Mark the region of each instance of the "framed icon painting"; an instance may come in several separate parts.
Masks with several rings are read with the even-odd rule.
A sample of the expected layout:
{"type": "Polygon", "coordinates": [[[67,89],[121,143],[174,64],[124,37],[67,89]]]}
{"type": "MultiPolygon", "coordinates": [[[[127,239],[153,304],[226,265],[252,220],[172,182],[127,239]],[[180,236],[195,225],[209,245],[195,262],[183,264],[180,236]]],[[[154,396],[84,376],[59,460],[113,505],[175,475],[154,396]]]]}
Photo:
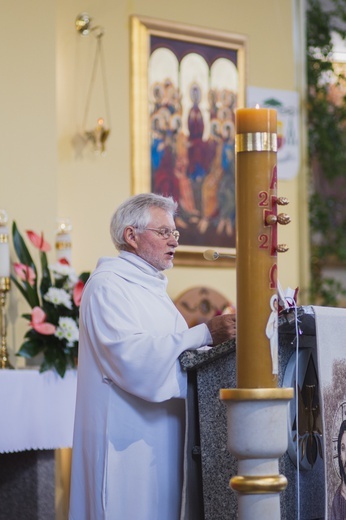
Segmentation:
{"type": "Polygon", "coordinates": [[[211,248],[217,250],[221,255],[217,265],[232,265],[232,260],[225,255],[234,255],[236,246],[235,167],[235,109],[245,105],[245,64],[246,40],[244,36],[149,18],[133,16],[131,20],[131,77],[132,187],[133,194],[151,192],[173,197],[178,203],[176,226],[181,233],[175,263],[179,265],[216,265],[206,261],[203,256],[204,251],[211,248]]]}

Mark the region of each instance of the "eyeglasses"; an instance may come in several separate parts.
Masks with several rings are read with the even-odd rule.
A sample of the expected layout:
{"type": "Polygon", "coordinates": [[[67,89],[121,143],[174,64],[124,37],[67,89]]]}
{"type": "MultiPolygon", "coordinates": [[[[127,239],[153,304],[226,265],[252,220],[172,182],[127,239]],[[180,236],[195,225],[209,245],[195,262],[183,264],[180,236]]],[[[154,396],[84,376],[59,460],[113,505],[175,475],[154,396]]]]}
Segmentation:
{"type": "Polygon", "coordinates": [[[177,242],[178,241],[180,236],[180,234],[178,230],[172,230],[169,228],[165,228],[167,227],[163,228],[144,228],[144,230],[148,230],[156,232],[161,238],[168,240],[170,237],[171,234],[177,242]]]}

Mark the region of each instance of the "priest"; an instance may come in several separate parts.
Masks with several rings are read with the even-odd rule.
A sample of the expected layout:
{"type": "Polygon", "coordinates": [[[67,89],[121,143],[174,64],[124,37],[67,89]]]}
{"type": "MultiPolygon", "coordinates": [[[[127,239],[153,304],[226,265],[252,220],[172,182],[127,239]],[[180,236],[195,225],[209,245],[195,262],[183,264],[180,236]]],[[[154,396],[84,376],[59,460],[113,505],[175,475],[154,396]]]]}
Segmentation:
{"type": "Polygon", "coordinates": [[[72,459],[71,492],[69,520],[179,520],[183,506],[183,464],[184,458],[186,375],[181,369],[178,358],[183,351],[197,349],[206,345],[213,346],[235,337],[235,315],[216,316],[208,322],[190,328],[167,294],[167,279],[163,272],[172,267],[179,236],[174,219],[177,205],[173,198],[147,193],[130,197],[118,207],[111,220],[111,238],[120,255],[100,259],[84,290],[80,312],[80,333],[76,411],[72,459]]]}

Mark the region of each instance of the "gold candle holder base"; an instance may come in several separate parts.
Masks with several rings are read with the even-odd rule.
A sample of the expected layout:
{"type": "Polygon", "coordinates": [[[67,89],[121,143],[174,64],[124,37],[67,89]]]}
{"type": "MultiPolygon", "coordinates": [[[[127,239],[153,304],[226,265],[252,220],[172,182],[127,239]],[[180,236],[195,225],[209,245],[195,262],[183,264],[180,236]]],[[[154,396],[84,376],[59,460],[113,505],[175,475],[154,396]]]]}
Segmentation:
{"type": "Polygon", "coordinates": [[[7,325],[5,309],[6,303],[6,294],[10,289],[10,277],[0,277],[0,334],[1,338],[0,357],[0,369],[12,369],[14,368],[9,361],[9,357],[7,349],[7,325]]]}

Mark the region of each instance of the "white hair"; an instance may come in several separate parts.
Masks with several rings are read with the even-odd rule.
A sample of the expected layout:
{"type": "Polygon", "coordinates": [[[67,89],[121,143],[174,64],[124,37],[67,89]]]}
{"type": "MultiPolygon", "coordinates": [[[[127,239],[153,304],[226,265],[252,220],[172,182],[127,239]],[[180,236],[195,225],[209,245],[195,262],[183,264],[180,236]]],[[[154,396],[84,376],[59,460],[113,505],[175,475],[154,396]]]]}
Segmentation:
{"type": "Polygon", "coordinates": [[[174,217],[178,205],[171,196],[166,197],[152,193],[143,193],[131,197],[124,201],[116,210],[112,217],[110,225],[110,232],[113,243],[118,250],[126,249],[127,245],[126,241],[124,239],[124,231],[127,226],[132,226],[138,228],[139,231],[143,230],[148,224],[151,218],[150,211],[151,207],[157,207],[162,209],[174,217]]]}

